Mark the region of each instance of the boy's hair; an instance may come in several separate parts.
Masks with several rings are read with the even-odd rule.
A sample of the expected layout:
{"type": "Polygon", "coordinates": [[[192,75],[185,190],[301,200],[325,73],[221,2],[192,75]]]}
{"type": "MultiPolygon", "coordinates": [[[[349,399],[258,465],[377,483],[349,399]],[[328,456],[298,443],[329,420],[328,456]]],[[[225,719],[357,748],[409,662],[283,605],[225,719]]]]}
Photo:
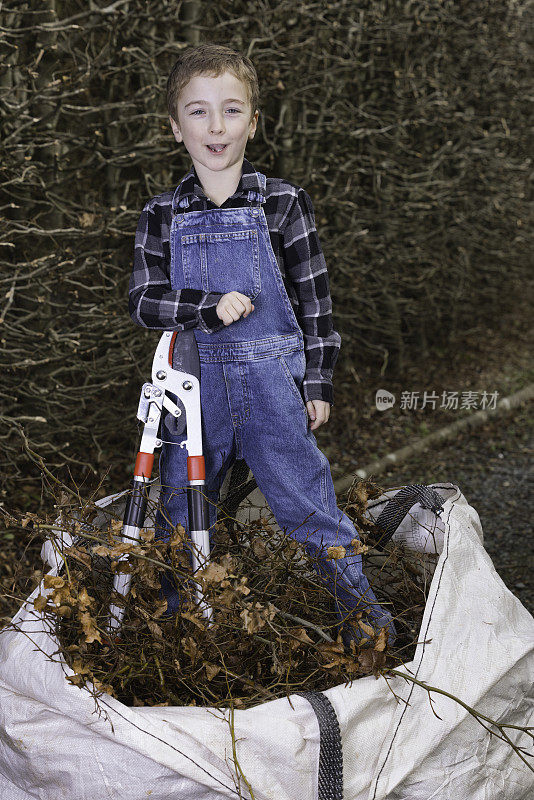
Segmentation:
{"type": "Polygon", "coordinates": [[[179,57],[172,68],[167,81],[167,103],[169,115],[178,123],[178,101],[180,94],[190,79],[196,76],[208,74],[214,78],[228,71],[245,84],[251,108],[251,119],[259,104],[259,87],[257,74],[253,64],[249,58],[227,47],[210,43],[206,43],[196,46],[188,47],[179,57]]]}

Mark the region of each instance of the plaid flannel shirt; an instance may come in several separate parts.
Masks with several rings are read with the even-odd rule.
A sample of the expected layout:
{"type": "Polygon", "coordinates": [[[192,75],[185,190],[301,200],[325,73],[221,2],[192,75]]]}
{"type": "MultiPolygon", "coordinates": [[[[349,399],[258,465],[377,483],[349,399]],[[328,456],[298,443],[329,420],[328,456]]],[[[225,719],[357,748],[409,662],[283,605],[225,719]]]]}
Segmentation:
{"type": "MultiPolygon", "coordinates": [[[[332,374],[340,348],[341,336],[333,329],[332,308],[327,269],[315,225],[313,206],[309,196],[301,187],[279,178],[267,178],[265,193],[252,163],[244,158],[241,178],[235,193],[222,204],[221,208],[247,206],[256,193],[265,194],[264,209],[273,250],[295,315],[303,333],[306,359],[306,371],[303,383],[304,400],[321,399],[333,404],[332,374]]],[[[222,294],[189,288],[173,290],[170,284],[170,251],[169,238],[174,190],[169,190],[149,200],[141,212],[135,238],[134,264],[129,287],[129,313],[135,323],[150,329],[174,331],[197,327],[206,332],[214,332],[225,327],[214,310],[222,294]]],[[[182,212],[218,208],[204,193],[193,166],[180,182],[175,201],[176,205],[188,194],[191,202],[182,212]]]]}

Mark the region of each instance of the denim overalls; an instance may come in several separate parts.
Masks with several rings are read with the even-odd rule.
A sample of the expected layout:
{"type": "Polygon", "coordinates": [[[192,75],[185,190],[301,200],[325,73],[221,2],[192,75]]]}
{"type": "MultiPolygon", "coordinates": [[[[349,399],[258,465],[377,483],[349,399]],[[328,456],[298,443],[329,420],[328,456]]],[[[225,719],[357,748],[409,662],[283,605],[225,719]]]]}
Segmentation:
{"type": "MultiPolygon", "coordinates": [[[[300,542],[304,542],[313,559],[331,545],[342,545],[348,550],[345,559],[321,561],[321,569],[335,598],[340,617],[355,607],[366,612],[374,624],[389,625],[390,642],[395,634],[390,615],[379,606],[362,570],[361,556],[352,553],[350,542],[358,535],[351,521],[337,506],[329,464],[308,424],[308,414],[301,390],[306,366],[303,334],[290,303],[271,244],[266,217],[262,205],[264,194],[249,191],[250,206],[181,213],[191,200],[185,195],[177,208],[174,192],[170,238],[172,289],[192,288],[224,293],[236,290],[252,298],[255,310],[213,334],[195,328],[201,367],[202,436],[206,470],[206,491],[210,508],[210,528],[216,521],[218,494],[226,473],[235,459],[245,459],[280,528],[300,542]]],[[[176,444],[163,444],[160,460],[161,500],[166,518],[187,528],[187,452],[176,444]]],[[[162,588],[170,614],[179,607],[179,595],[162,574],[162,588]]],[[[168,539],[168,529],[159,509],[156,519],[156,538],[168,539]]],[[[166,430],[164,439],[179,442],[183,437],[172,437],[166,430]]],[[[258,173],[263,188],[266,181],[265,175],[258,173]]]]}

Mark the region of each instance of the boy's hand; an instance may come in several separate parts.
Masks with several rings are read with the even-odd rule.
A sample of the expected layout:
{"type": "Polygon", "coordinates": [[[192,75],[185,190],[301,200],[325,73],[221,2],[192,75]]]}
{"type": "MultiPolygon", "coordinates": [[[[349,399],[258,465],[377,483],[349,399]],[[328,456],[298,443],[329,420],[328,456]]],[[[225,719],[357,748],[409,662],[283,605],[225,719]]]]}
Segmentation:
{"type": "Polygon", "coordinates": [[[237,320],[242,316],[247,317],[250,312],[254,310],[254,306],[249,297],[237,291],[233,291],[223,295],[218,302],[216,308],[217,315],[226,326],[237,320]]]}
{"type": "Polygon", "coordinates": [[[310,430],[314,430],[329,419],[331,404],[327,401],[325,401],[318,399],[307,401],[306,406],[309,416],[312,421],[310,426],[310,430]]]}

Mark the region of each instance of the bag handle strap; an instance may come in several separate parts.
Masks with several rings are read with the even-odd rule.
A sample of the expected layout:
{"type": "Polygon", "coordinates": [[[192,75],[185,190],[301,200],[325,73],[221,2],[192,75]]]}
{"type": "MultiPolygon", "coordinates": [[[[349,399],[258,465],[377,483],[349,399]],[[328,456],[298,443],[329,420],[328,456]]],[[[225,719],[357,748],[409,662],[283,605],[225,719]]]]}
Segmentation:
{"type": "Polygon", "coordinates": [[[389,541],[405,517],[416,503],[420,503],[422,507],[430,510],[439,515],[443,509],[443,500],[437,491],[426,485],[412,484],[403,487],[388,501],[375,521],[376,526],[380,532],[380,538],[376,544],[381,548],[389,541]]]}
{"type": "Polygon", "coordinates": [[[310,703],[317,717],[320,735],[320,746],[318,772],[318,800],[343,800],[343,762],[342,739],[338,718],[335,710],[329,699],[321,692],[298,691],[294,693],[303,697],[310,703]]]}

